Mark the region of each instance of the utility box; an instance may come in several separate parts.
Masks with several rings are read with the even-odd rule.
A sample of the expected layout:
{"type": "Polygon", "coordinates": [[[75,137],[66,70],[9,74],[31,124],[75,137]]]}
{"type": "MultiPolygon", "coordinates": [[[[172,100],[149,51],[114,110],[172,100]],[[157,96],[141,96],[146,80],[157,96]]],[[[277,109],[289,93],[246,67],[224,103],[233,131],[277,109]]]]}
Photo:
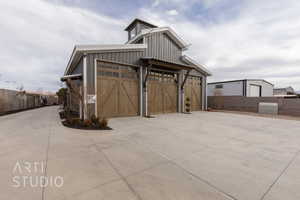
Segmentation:
{"type": "Polygon", "coordinates": [[[278,103],[270,103],[260,102],[259,105],[258,112],[261,114],[268,114],[277,115],[278,113],[278,103]]]}

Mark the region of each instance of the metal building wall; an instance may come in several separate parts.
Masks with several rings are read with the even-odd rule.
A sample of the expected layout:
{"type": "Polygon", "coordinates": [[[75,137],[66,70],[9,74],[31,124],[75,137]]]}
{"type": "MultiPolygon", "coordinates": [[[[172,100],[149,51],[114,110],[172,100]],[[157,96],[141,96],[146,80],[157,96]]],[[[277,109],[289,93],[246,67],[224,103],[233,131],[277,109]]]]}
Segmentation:
{"type": "Polygon", "coordinates": [[[180,58],[182,55],[182,51],[166,34],[158,32],[159,33],[153,33],[145,37],[145,41],[144,41],[148,46],[148,47],[145,52],[145,56],[149,57],[153,57],[159,59],[165,60],[173,62],[181,63],[181,59],[180,58]]]}
{"type": "Polygon", "coordinates": [[[268,97],[273,96],[273,92],[274,86],[264,81],[260,80],[247,80],[247,96],[249,96],[250,92],[250,86],[251,84],[256,85],[262,86],[261,87],[261,96],[264,97],[268,97]]]}
{"type": "Polygon", "coordinates": [[[208,96],[243,96],[243,81],[242,80],[240,81],[225,82],[223,83],[210,84],[207,86],[208,90],[208,96]],[[216,88],[215,89],[216,85],[223,85],[223,88],[216,88]]]}

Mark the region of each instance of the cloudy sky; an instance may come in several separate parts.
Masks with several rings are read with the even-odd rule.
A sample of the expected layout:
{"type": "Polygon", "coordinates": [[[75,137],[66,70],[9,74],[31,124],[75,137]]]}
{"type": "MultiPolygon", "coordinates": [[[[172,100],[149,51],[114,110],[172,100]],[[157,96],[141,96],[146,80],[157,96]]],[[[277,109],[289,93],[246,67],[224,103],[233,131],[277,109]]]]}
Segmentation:
{"type": "Polygon", "coordinates": [[[293,86],[296,90],[300,90],[300,0],[294,0],[142,0],[25,0],[0,0],[0,7],[0,88],[6,87],[15,88],[22,86],[28,90],[56,91],[60,86],[59,78],[62,76],[72,50],[75,44],[110,44],[125,43],[127,35],[123,30],[134,18],[138,17],[160,26],[170,26],[191,45],[190,49],[184,53],[193,57],[200,63],[204,64],[213,74],[209,81],[217,81],[248,78],[261,78],[271,82],[277,87],[293,86]]]}

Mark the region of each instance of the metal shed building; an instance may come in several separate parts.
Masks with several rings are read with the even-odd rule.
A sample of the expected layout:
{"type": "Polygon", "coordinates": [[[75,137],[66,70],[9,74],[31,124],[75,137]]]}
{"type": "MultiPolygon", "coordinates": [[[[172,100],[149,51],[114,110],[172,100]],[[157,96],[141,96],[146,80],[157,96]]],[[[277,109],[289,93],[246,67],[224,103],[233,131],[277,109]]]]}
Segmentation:
{"type": "MultiPolygon", "coordinates": [[[[71,107],[86,119],[91,117],[92,115],[108,117],[131,116],[148,116],[153,114],[177,112],[182,112],[186,109],[184,101],[189,97],[192,111],[205,109],[207,104],[206,95],[206,77],[212,74],[201,65],[188,56],[183,55],[183,51],[187,50],[188,44],[183,41],[170,27],[158,27],[149,23],[136,18],[125,30],[128,32],[128,41],[123,45],[77,45],[74,49],[62,80],[71,80],[83,97],[83,101],[74,100],[70,100],[71,107]]],[[[72,99],[72,93],[69,98],[72,99]]]]}
{"type": "Polygon", "coordinates": [[[214,82],[208,83],[208,96],[237,96],[256,97],[264,97],[273,96],[273,90],[274,86],[273,84],[262,79],[246,79],[242,80],[234,80],[230,81],[214,82]]]}

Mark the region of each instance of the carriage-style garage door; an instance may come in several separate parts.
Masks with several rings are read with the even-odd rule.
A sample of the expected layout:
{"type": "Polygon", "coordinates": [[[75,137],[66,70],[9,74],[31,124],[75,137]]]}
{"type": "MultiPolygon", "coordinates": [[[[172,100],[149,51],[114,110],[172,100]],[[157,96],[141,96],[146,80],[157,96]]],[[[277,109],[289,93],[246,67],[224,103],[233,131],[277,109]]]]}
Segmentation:
{"type": "Polygon", "coordinates": [[[201,77],[193,76],[188,76],[188,77],[185,84],[185,102],[188,97],[190,100],[190,105],[191,111],[195,111],[202,110],[202,86],[201,77]]]}
{"type": "Polygon", "coordinates": [[[176,81],[177,74],[171,74],[155,72],[151,72],[147,83],[148,85],[148,111],[151,116],[151,114],[168,113],[177,112],[177,85],[175,79],[176,81]]]}
{"type": "Polygon", "coordinates": [[[138,75],[137,71],[134,67],[101,62],[98,61],[97,66],[97,111],[99,117],[110,117],[129,116],[133,116],[138,115],[139,111],[139,86],[138,75]]]}

